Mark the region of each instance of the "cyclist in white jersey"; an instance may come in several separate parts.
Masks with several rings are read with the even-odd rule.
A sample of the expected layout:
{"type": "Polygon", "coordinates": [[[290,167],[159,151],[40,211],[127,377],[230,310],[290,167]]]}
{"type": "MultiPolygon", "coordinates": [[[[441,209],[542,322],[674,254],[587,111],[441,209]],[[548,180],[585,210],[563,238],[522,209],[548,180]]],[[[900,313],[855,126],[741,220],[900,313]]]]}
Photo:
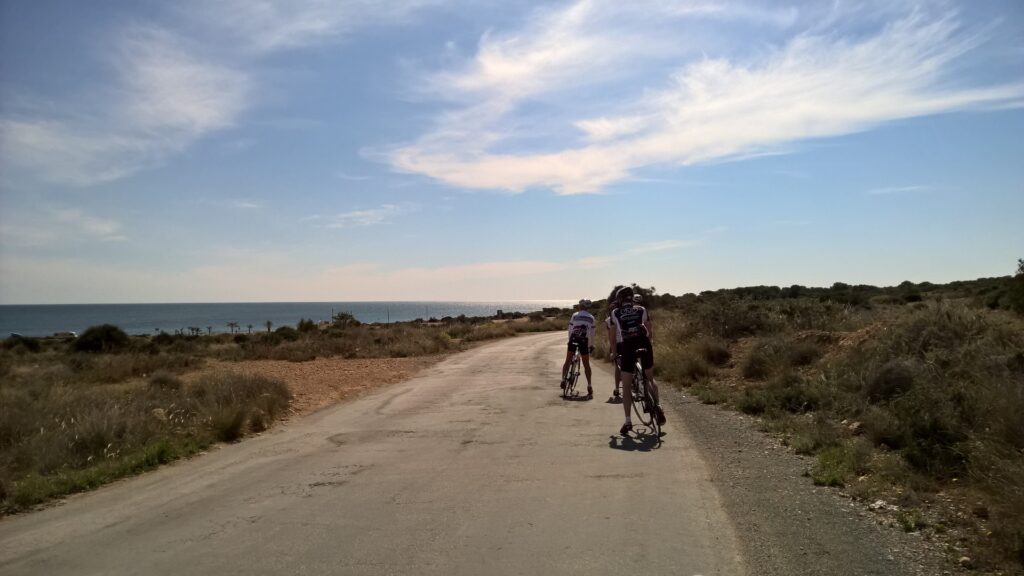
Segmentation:
{"type": "Polygon", "coordinates": [[[593,393],[591,380],[592,372],[590,364],[590,358],[591,344],[594,340],[596,329],[596,320],[588,310],[592,304],[590,300],[583,299],[579,301],[579,310],[572,315],[569,322],[568,332],[569,338],[566,358],[562,370],[561,387],[565,389],[567,376],[574,352],[578,349],[581,355],[587,382],[587,397],[592,399],[593,393]]]}

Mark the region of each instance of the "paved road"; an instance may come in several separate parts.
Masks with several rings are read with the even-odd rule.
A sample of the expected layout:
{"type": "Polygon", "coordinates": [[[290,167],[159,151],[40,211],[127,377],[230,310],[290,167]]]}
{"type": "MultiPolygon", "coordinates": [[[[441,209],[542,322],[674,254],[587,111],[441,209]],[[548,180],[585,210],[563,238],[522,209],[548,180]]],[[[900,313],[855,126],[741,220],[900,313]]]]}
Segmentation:
{"type": "Polygon", "coordinates": [[[0,574],[437,574],[736,575],[746,573],[735,536],[704,465],[690,440],[669,420],[662,443],[622,441],[614,435],[622,419],[621,406],[607,403],[611,378],[602,367],[595,371],[598,392],[594,401],[564,401],[558,396],[557,375],[564,353],[563,334],[539,334],[497,342],[450,358],[414,379],[284,425],[270,433],[70,500],[62,506],[0,521],[0,574]]]}

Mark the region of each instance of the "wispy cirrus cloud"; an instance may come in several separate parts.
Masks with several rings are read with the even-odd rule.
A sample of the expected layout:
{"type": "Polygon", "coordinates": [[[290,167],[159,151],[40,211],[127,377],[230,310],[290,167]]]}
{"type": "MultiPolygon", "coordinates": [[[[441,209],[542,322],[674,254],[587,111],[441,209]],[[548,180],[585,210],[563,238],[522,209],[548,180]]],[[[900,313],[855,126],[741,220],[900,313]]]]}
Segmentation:
{"type": "Polygon", "coordinates": [[[108,216],[102,216],[80,208],[63,206],[59,207],[51,206],[20,213],[16,219],[6,219],[0,223],[0,245],[8,247],[31,248],[43,248],[61,246],[70,243],[79,244],[83,242],[120,242],[129,239],[123,232],[123,224],[118,220],[108,216]]]}
{"type": "MultiPolygon", "coordinates": [[[[72,95],[49,110],[27,109],[4,111],[0,118],[0,152],[7,167],[19,167],[31,177],[54,183],[84,187],[117,180],[160,164],[209,135],[238,125],[244,113],[253,108],[258,94],[255,68],[261,58],[275,52],[312,46],[339,39],[364,27],[404,22],[417,11],[442,0],[414,0],[409,2],[380,4],[362,0],[339,2],[324,0],[232,0],[217,3],[197,2],[171,8],[159,25],[140,20],[114,28],[98,57],[113,73],[94,82],[99,88],[72,95]]],[[[254,142],[241,140],[235,146],[251,146],[254,142]]]]}
{"type": "Polygon", "coordinates": [[[866,191],[865,194],[870,195],[888,195],[909,193],[918,192],[922,192],[931,190],[931,186],[919,185],[906,185],[904,186],[895,186],[874,188],[866,191]]]}
{"type": "Polygon", "coordinates": [[[375,25],[391,25],[407,22],[418,10],[443,3],[443,0],[405,0],[401,2],[374,2],[370,0],[228,0],[210,3],[201,0],[187,4],[188,16],[218,32],[230,34],[236,42],[241,42],[247,49],[258,52],[267,52],[302,48],[318,44],[337,41],[358,30],[375,25]]]}
{"type": "Polygon", "coordinates": [[[30,171],[47,181],[78,186],[86,186],[118,179],[160,162],[169,155],[183,150],[205,135],[231,126],[246,107],[251,83],[246,75],[230,68],[204,60],[191,51],[186,40],[163,29],[135,26],[122,32],[110,57],[117,76],[113,88],[83,99],[92,103],[77,113],[56,117],[42,117],[36,113],[6,114],[0,120],[0,148],[6,161],[30,171]]]}
{"type": "Polygon", "coordinates": [[[860,132],[897,119],[1010,105],[1024,100],[1024,81],[989,85],[952,80],[953,70],[984,38],[984,31],[964,30],[955,13],[941,3],[928,7],[898,3],[885,8],[883,20],[872,10],[813,20],[801,18],[795,9],[774,10],[733,3],[634,4],[580,0],[563,9],[544,12],[518,32],[484,35],[475,56],[467,63],[434,75],[433,92],[460,105],[438,115],[436,127],[414,142],[394,149],[387,158],[395,170],[426,175],[457,187],[516,191],[545,186],[561,194],[594,193],[649,166],[677,166],[778,153],[789,143],[860,132]],[[706,54],[686,59],[686,50],[648,50],[662,45],[663,30],[649,15],[665,18],[753,19],[792,30],[774,45],[754,53],[706,54]],[[630,93],[613,82],[622,71],[664,62],[667,57],[680,62],[660,86],[642,86],[627,97],[600,103],[607,110],[590,117],[569,117],[582,87],[602,83],[630,93]],[[547,123],[562,127],[546,150],[516,148],[516,125],[524,107],[552,105],[560,112],[547,123]],[[622,32],[643,38],[638,43],[618,40],[622,32]]]}
{"type": "Polygon", "coordinates": [[[337,229],[346,228],[371,226],[385,223],[402,214],[410,211],[412,207],[393,204],[383,204],[375,208],[361,209],[329,215],[315,215],[304,218],[304,221],[316,222],[324,227],[337,229]]]}

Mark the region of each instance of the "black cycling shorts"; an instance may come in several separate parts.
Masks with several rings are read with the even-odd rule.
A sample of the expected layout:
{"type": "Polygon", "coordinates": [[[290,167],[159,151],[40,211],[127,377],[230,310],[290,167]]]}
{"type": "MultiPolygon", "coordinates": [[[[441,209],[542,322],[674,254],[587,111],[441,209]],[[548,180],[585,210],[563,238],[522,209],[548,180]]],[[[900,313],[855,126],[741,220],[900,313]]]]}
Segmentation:
{"type": "Polygon", "coordinates": [[[639,357],[643,369],[648,369],[653,367],[654,363],[652,343],[647,336],[639,336],[641,337],[630,338],[619,344],[621,359],[621,372],[632,374],[635,372],[635,364],[639,357]]]}
{"type": "Polygon", "coordinates": [[[568,343],[568,352],[575,352],[577,345],[582,356],[590,356],[590,350],[588,338],[584,337],[571,337],[568,343]]]}

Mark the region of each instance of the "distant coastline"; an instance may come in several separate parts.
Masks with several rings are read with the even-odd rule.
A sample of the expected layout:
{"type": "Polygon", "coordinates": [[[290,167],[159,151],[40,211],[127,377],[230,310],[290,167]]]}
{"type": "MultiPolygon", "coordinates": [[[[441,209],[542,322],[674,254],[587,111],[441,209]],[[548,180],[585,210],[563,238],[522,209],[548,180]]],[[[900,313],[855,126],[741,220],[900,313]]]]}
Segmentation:
{"type": "Polygon", "coordinates": [[[294,325],[301,319],[329,320],[334,313],[345,312],[366,323],[400,322],[421,319],[466,316],[493,316],[497,311],[529,313],[551,307],[566,308],[573,304],[568,300],[533,300],[529,301],[446,302],[442,301],[317,302],[216,303],[138,304],[62,304],[0,305],[0,338],[15,332],[26,336],[45,336],[68,331],[80,332],[90,326],[106,323],[115,324],[130,334],[153,334],[162,331],[170,333],[190,327],[198,327],[204,332],[229,332],[228,322],[237,323],[241,332],[265,330],[267,321],[273,326],[294,325]]]}

